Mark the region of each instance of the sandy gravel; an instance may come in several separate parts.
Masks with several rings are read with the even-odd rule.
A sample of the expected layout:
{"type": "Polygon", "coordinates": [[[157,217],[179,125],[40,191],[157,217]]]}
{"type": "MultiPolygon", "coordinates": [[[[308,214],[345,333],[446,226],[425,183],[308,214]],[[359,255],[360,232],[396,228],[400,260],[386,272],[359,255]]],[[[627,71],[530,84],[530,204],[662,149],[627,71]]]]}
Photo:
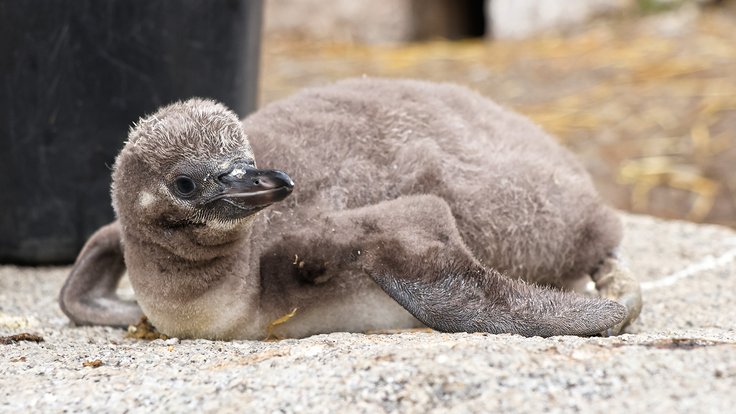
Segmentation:
{"type": "Polygon", "coordinates": [[[69,268],[36,268],[0,267],[0,337],[25,332],[41,335],[45,342],[22,342],[0,345],[0,412],[102,411],[107,412],[417,412],[578,412],[716,413],[733,412],[736,398],[736,233],[724,228],[663,221],[641,216],[624,216],[628,233],[622,251],[645,284],[645,306],[640,320],[628,334],[613,338],[524,338],[510,335],[415,333],[372,335],[338,333],[278,342],[220,342],[176,339],[147,341],[126,338],[124,331],[105,328],[72,328],[56,305],[56,294],[69,268]]]}

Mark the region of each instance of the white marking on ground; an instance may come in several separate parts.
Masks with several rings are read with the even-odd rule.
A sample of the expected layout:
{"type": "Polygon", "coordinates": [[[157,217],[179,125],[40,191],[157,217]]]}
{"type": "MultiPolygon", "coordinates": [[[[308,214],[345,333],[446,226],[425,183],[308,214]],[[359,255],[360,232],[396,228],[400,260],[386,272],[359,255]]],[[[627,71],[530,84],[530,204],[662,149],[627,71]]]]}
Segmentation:
{"type": "MultiPolygon", "coordinates": [[[[646,291],[671,286],[682,280],[693,276],[705,271],[713,270],[726,265],[736,260],[736,247],[734,247],[718,256],[708,255],[701,260],[691,264],[682,269],[662,278],[652,281],[641,283],[641,290],[646,291]]],[[[727,241],[726,245],[736,245],[736,238],[732,238],[727,241]]]]}

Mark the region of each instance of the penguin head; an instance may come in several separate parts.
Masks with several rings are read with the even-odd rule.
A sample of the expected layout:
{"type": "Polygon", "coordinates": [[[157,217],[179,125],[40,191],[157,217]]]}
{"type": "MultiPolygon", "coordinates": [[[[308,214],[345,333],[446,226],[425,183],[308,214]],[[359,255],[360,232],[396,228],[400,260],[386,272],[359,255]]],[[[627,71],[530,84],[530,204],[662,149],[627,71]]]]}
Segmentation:
{"type": "Polygon", "coordinates": [[[247,137],[237,116],[222,104],[210,100],[192,99],[166,106],[149,116],[142,119],[131,128],[127,142],[117,158],[113,170],[112,198],[114,208],[123,227],[160,244],[181,243],[199,245],[218,245],[235,238],[250,223],[257,212],[287,197],[292,191],[294,183],[287,174],[278,170],[258,169],[247,137]]]}

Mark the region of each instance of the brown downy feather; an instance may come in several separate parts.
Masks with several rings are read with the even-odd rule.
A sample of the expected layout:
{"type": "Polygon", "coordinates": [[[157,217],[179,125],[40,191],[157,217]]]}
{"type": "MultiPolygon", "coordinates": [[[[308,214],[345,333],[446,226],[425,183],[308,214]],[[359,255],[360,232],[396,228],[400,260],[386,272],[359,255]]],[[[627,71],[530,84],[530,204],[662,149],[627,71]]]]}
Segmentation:
{"type": "Polygon", "coordinates": [[[614,212],[601,202],[587,173],[571,154],[531,122],[462,87],[408,80],[352,79],[326,87],[309,89],[266,107],[244,120],[241,129],[233,113],[213,101],[194,100],[173,104],[140,121],[116,161],[113,177],[113,202],[120,221],[126,265],[140,305],[157,328],[167,335],[218,338],[258,338],[264,335],[270,322],[297,308],[296,316],[278,327],[282,336],[303,336],[322,332],[412,327],[420,322],[444,331],[512,332],[525,335],[594,334],[623,320],[625,308],[611,301],[583,297],[553,289],[564,288],[589,275],[621,241],[621,226],[614,212]],[[234,218],[222,212],[233,207],[177,197],[171,183],[182,174],[201,174],[202,192],[212,191],[218,174],[240,161],[254,163],[286,171],[296,183],[292,196],[254,215],[234,218]]]}

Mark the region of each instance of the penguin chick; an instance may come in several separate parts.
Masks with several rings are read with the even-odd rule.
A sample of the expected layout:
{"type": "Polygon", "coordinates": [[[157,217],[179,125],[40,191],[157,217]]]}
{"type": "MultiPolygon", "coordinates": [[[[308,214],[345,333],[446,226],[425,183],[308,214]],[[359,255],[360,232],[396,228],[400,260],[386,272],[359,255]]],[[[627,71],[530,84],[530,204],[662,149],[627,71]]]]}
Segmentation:
{"type": "Polygon", "coordinates": [[[166,106],[135,125],[114,165],[112,192],[117,221],[97,232],[83,249],[61,294],[61,307],[76,324],[133,324],[143,311],[161,332],[171,336],[222,339],[261,339],[272,329],[271,322],[296,309],[295,317],[273,329],[278,336],[299,337],[325,332],[427,327],[449,332],[483,332],[546,336],[617,333],[637,316],[642,303],[637,280],[610,256],[621,240],[621,225],[615,213],[602,203],[585,171],[573,156],[531,122],[460,86],[407,80],[355,79],[305,91],[265,107],[242,122],[222,104],[199,98],[166,106]],[[114,288],[126,267],[140,308],[114,297],[114,288]],[[607,299],[581,296],[567,290],[592,277],[607,299]],[[258,164],[279,169],[258,169],[258,164]]]}

